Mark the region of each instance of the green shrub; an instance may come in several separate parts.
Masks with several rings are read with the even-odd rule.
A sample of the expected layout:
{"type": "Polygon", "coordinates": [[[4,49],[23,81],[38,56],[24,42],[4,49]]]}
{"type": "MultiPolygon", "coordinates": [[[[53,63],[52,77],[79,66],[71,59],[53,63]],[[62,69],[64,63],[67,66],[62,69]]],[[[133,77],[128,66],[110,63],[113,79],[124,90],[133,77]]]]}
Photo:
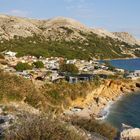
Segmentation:
{"type": "Polygon", "coordinates": [[[115,69],[115,67],[108,61],[104,61],[105,65],[107,66],[109,70],[114,71],[115,69]]]}
{"type": "MultiPolygon", "coordinates": [[[[19,37],[8,41],[4,39],[4,43],[0,44],[0,52],[2,52],[5,50],[10,50],[16,52],[18,57],[20,56],[29,55],[33,55],[37,57],[43,56],[46,57],[64,57],[70,59],[81,59],[88,60],[94,57],[97,58],[103,59],[112,58],[119,58],[132,57],[130,56],[122,53],[121,47],[120,46],[124,45],[124,49],[131,49],[129,45],[120,41],[109,38],[110,37],[102,38],[98,37],[96,34],[92,33],[87,34],[82,32],[78,33],[83,36],[87,40],[83,40],[77,39],[73,41],[66,41],[64,38],[58,41],[51,40],[49,37],[47,42],[43,37],[39,36],[27,37],[28,38],[19,37]],[[35,41],[37,43],[32,43],[35,41]]],[[[64,27],[63,29],[67,31],[68,35],[72,33],[72,31],[64,27]]],[[[139,51],[138,54],[136,55],[139,55],[139,51]]]]}
{"type": "Polygon", "coordinates": [[[60,70],[61,72],[65,72],[73,74],[77,74],[79,71],[77,67],[73,64],[61,64],[60,66],[60,70]]]}
{"type": "Polygon", "coordinates": [[[15,67],[16,70],[19,71],[27,70],[31,70],[33,67],[27,63],[25,63],[19,62],[15,67]]]}
{"type": "Polygon", "coordinates": [[[35,67],[36,68],[44,68],[44,65],[42,61],[36,61],[38,62],[34,62],[33,64],[35,67]]]}

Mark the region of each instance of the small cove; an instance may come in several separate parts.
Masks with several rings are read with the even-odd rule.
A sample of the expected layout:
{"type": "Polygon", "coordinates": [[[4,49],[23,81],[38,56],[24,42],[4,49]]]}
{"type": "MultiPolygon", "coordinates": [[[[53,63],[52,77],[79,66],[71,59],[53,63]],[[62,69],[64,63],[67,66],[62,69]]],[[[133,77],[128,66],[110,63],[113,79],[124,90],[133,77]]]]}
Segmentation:
{"type": "Polygon", "coordinates": [[[109,60],[110,63],[114,66],[118,68],[120,68],[131,71],[138,70],[140,70],[140,58],[136,58],[138,59],[129,59],[115,60],[109,60]]]}
{"type": "MultiPolygon", "coordinates": [[[[119,129],[121,128],[122,124],[123,123],[129,125],[133,126],[131,127],[136,127],[140,128],[140,92],[136,92],[138,93],[133,93],[129,95],[126,95],[121,98],[114,103],[110,106],[108,115],[105,119],[104,121],[109,123],[115,127],[119,129]]],[[[113,60],[109,60],[110,63],[114,66],[118,68],[119,68],[131,71],[138,70],[140,70],[140,58],[136,58],[138,59],[131,59],[113,60]]]]}
{"type": "Polygon", "coordinates": [[[119,129],[121,128],[122,123],[129,125],[133,126],[131,127],[136,127],[140,128],[140,92],[136,92],[138,93],[133,93],[129,95],[127,95],[123,97],[113,104],[110,108],[109,113],[107,117],[104,121],[108,122],[109,123],[115,127],[119,129]]]}

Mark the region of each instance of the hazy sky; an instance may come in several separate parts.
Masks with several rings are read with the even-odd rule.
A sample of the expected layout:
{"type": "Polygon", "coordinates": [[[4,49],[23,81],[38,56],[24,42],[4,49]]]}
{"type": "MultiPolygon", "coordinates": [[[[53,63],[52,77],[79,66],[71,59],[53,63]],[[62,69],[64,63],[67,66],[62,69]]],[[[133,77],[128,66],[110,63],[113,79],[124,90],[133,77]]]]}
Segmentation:
{"type": "Polygon", "coordinates": [[[0,0],[0,13],[2,13],[12,15],[29,17],[33,18],[46,19],[58,16],[70,17],[78,20],[87,25],[91,27],[106,28],[107,30],[114,31],[127,31],[131,33],[137,37],[138,38],[140,38],[140,0],[0,0]]]}

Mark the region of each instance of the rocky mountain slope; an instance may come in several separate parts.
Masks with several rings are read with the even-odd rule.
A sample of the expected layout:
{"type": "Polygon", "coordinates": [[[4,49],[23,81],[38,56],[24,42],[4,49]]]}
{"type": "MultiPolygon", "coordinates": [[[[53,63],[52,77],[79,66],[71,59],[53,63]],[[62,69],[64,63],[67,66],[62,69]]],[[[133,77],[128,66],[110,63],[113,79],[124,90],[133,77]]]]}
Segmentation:
{"type": "Polygon", "coordinates": [[[133,36],[126,32],[114,32],[113,34],[119,38],[123,40],[122,41],[126,42],[133,45],[137,44],[140,45],[140,42],[133,37],[133,36]]]}
{"type": "Polygon", "coordinates": [[[49,56],[61,56],[71,58],[78,58],[82,59],[89,58],[99,58],[97,59],[106,58],[119,58],[134,57],[139,56],[140,53],[135,50],[139,50],[139,42],[130,35],[123,33],[112,33],[107,31],[103,29],[95,29],[87,27],[79,22],[73,19],[61,17],[59,17],[47,20],[39,20],[23,18],[11,16],[4,15],[0,15],[0,51],[8,50],[17,51],[21,55],[26,55],[28,54],[33,55],[38,54],[36,55],[49,56]],[[32,47],[34,48],[34,52],[32,52],[32,47]]]}

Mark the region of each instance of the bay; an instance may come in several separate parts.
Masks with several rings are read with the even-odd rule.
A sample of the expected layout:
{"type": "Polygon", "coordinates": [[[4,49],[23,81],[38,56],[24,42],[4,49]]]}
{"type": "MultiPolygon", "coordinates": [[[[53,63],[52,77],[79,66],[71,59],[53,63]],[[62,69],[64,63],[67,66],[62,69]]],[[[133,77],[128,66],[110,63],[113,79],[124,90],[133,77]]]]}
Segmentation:
{"type": "Polygon", "coordinates": [[[107,117],[104,121],[105,121],[109,123],[115,127],[119,129],[121,128],[122,124],[122,123],[132,126],[132,127],[136,127],[140,128],[140,93],[136,92],[138,93],[134,93],[130,95],[127,95],[123,97],[115,103],[110,107],[109,113],[107,117]]]}
{"type": "Polygon", "coordinates": [[[129,59],[115,60],[109,60],[110,63],[114,66],[118,68],[119,68],[131,71],[138,70],[140,70],[140,58],[136,58],[138,59],[129,59]]]}
{"type": "MultiPolygon", "coordinates": [[[[105,121],[109,123],[115,127],[119,129],[121,128],[122,124],[123,123],[129,125],[133,127],[137,127],[140,128],[140,92],[136,92],[138,93],[133,93],[129,95],[127,95],[123,97],[112,105],[110,108],[109,113],[105,121]]],[[[117,60],[109,60],[110,63],[114,66],[118,68],[119,68],[131,71],[138,70],[140,70],[140,58],[138,58],[136,59],[117,60]]]]}

